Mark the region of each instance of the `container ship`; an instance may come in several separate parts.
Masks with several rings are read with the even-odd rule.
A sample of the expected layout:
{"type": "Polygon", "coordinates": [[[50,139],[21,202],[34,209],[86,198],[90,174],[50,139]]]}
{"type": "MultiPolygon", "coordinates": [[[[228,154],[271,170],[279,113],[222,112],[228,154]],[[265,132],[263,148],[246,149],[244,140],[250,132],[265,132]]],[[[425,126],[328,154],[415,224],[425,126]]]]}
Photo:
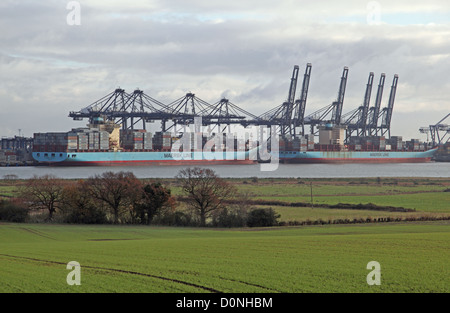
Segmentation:
{"type": "Polygon", "coordinates": [[[433,158],[434,161],[439,162],[450,162],[450,142],[446,142],[445,144],[439,146],[439,148],[433,158]]]}
{"type": "Polygon", "coordinates": [[[290,151],[280,152],[280,161],[283,163],[422,163],[431,161],[432,158],[437,149],[437,148],[424,151],[383,151],[373,150],[361,151],[346,149],[338,151],[334,150],[320,150],[298,151],[290,151]]]}
{"type": "MultiPolygon", "coordinates": [[[[38,162],[42,164],[65,166],[102,166],[125,165],[177,165],[212,164],[216,165],[223,164],[251,164],[257,162],[253,155],[254,151],[248,149],[248,143],[235,139],[233,151],[227,150],[224,142],[216,152],[214,148],[204,153],[202,149],[176,150],[172,148],[180,138],[169,132],[158,132],[154,133],[143,130],[122,130],[119,125],[111,123],[73,129],[69,132],[47,133],[35,133],[32,156],[38,162]]],[[[196,133],[189,133],[190,137],[189,147],[195,147],[196,133]]],[[[211,138],[201,136],[202,146],[211,138]]]]}
{"type": "MultiPolygon", "coordinates": [[[[185,151],[173,149],[173,146],[182,139],[169,132],[160,132],[152,133],[145,130],[123,130],[114,124],[105,124],[92,127],[73,129],[69,132],[57,133],[35,133],[32,156],[37,162],[50,165],[73,166],[150,165],[160,165],[251,164],[269,160],[258,160],[258,143],[234,139],[233,150],[229,151],[224,145],[225,139],[219,143],[221,147],[216,151],[205,152],[201,149],[185,151]]],[[[341,127],[324,127],[319,128],[319,139],[317,144],[313,134],[301,136],[286,136],[279,140],[278,159],[280,163],[418,163],[431,161],[438,148],[430,148],[425,144],[416,139],[405,141],[399,136],[393,136],[387,139],[383,136],[351,137],[345,140],[345,130],[341,127]]],[[[194,147],[196,138],[200,138],[202,148],[211,137],[201,134],[189,133],[190,147],[194,147]]]]}
{"type": "Polygon", "coordinates": [[[401,136],[393,136],[387,139],[383,136],[352,137],[346,138],[346,134],[345,127],[335,127],[327,125],[319,127],[319,142],[315,144],[314,135],[309,135],[293,137],[288,137],[280,140],[279,158],[281,163],[421,163],[431,161],[438,148],[433,148],[417,139],[412,139],[404,142],[401,136]]]}

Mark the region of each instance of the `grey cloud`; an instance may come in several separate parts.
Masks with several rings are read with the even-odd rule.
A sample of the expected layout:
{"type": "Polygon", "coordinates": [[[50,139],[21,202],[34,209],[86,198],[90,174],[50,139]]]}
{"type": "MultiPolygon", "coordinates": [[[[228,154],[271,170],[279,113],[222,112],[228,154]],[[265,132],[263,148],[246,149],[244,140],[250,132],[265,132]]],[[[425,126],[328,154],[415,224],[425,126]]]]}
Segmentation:
{"type": "MultiPolygon", "coordinates": [[[[42,114],[42,118],[29,118],[27,134],[50,125],[62,131],[72,122],[66,117],[70,110],[77,110],[95,101],[119,86],[129,91],[139,87],[159,100],[167,103],[181,96],[183,92],[192,91],[205,101],[216,102],[225,94],[234,103],[255,114],[263,113],[282,103],[286,99],[293,65],[300,65],[300,81],[307,61],[313,65],[307,108],[307,113],[331,103],[337,95],[339,81],[343,66],[349,66],[349,79],[343,111],[349,111],[360,105],[369,71],[375,72],[377,80],[381,72],[386,72],[387,76],[384,97],[386,102],[392,76],[396,73],[400,74],[397,104],[398,111],[424,111],[423,104],[431,100],[439,115],[447,109],[445,95],[450,83],[448,78],[449,64],[446,54],[450,47],[446,40],[442,40],[448,32],[448,25],[441,25],[434,28],[418,26],[397,27],[386,24],[374,29],[363,24],[327,23],[300,20],[303,15],[314,14],[318,20],[333,8],[330,2],[324,7],[308,2],[284,1],[274,7],[267,1],[220,2],[214,6],[209,2],[168,1],[145,2],[143,7],[127,5],[118,1],[112,1],[109,7],[96,0],[82,5],[81,26],[68,26],[65,19],[68,12],[63,1],[19,1],[0,5],[0,27],[9,31],[1,34],[2,43],[0,61],[0,106],[9,108],[8,114],[15,116],[11,102],[19,110],[26,112],[32,107],[33,117],[42,114]],[[292,15],[301,11],[301,15],[293,20],[292,15]],[[303,5],[312,12],[302,12],[303,5]],[[221,16],[221,21],[212,20],[221,16]],[[266,18],[254,18],[258,15],[266,18]]],[[[17,129],[17,120],[0,116],[0,133],[17,129]]],[[[356,2],[351,2],[353,12],[356,2]]]]}

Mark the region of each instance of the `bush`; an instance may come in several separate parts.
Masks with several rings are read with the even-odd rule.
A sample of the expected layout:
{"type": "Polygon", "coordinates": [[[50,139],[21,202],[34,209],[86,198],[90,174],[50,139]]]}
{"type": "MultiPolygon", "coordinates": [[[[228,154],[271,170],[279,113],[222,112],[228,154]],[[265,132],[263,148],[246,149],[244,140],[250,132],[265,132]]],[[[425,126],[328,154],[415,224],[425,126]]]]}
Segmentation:
{"type": "Polygon", "coordinates": [[[175,226],[198,226],[199,222],[194,219],[191,214],[179,211],[174,211],[176,212],[165,212],[167,213],[161,215],[154,218],[153,223],[154,225],[175,226]]]}
{"type": "Polygon", "coordinates": [[[275,212],[272,208],[267,208],[269,209],[255,209],[250,212],[248,217],[247,220],[247,226],[252,227],[263,227],[279,225],[277,219],[281,216],[275,212]]]}
{"type": "Polygon", "coordinates": [[[18,223],[25,222],[28,216],[28,211],[25,207],[7,200],[0,200],[0,220],[5,221],[18,223]]]}
{"type": "Polygon", "coordinates": [[[8,181],[11,180],[18,180],[18,176],[14,174],[7,174],[3,176],[3,179],[8,181]]]}
{"type": "Polygon", "coordinates": [[[246,224],[246,218],[245,214],[238,212],[238,210],[232,210],[225,208],[224,207],[217,215],[213,217],[212,224],[213,227],[244,227],[246,224]]]}
{"type": "Polygon", "coordinates": [[[108,222],[106,214],[103,210],[95,208],[86,208],[84,209],[71,209],[65,217],[64,222],[68,223],[79,224],[104,224],[108,222]]]}

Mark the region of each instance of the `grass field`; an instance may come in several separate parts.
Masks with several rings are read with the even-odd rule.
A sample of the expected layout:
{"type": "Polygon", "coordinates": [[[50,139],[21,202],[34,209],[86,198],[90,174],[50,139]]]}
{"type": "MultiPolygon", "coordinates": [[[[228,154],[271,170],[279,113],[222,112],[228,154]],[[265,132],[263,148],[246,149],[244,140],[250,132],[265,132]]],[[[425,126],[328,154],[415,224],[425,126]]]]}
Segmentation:
{"type": "Polygon", "coordinates": [[[448,292],[450,284],[450,270],[448,264],[450,257],[450,225],[448,221],[439,222],[312,226],[257,229],[227,229],[173,228],[134,226],[82,226],[47,224],[0,224],[0,292],[225,292],[248,293],[271,292],[279,293],[316,292],[448,292]],[[70,286],[65,282],[70,270],[65,269],[69,261],[78,261],[81,266],[81,286],[70,286]],[[365,280],[370,271],[365,268],[370,261],[378,261],[381,267],[381,285],[369,286],[365,280]]]}
{"type": "MultiPolygon", "coordinates": [[[[216,228],[174,228],[157,226],[37,224],[0,223],[0,292],[159,292],[289,293],[312,292],[450,292],[450,270],[448,263],[450,256],[450,220],[430,222],[381,223],[338,225],[334,224],[292,227],[214,229],[216,228]],[[65,280],[70,271],[65,267],[71,260],[81,263],[81,286],[69,286],[65,280]],[[366,267],[371,260],[381,264],[381,286],[369,286],[365,280],[370,271],[366,267]]],[[[249,179],[230,180],[240,192],[249,194],[252,200],[275,200],[284,205],[270,205],[280,216],[280,222],[389,217],[450,216],[450,179],[397,179],[391,178],[375,179],[249,179]],[[381,206],[395,206],[416,210],[411,212],[397,212],[330,208],[325,206],[339,203],[362,204],[372,203],[381,206]],[[313,205],[298,207],[288,204],[298,202],[311,203],[311,188],[313,205]]],[[[0,181],[0,197],[14,197],[22,181],[0,181]]],[[[170,187],[174,195],[181,196],[181,191],[175,180],[164,180],[165,184],[170,187]]]]}
{"type": "Polygon", "coordinates": [[[360,218],[367,217],[376,218],[380,217],[415,216],[450,216],[450,192],[444,192],[450,188],[450,179],[436,179],[418,178],[414,179],[390,178],[379,179],[375,178],[362,178],[358,179],[313,179],[309,180],[291,179],[278,180],[268,179],[253,181],[249,180],[237,182],[240,191],[252,194],[254,198],[264,200],[277,200],[289,203],[301,202],[313,204],[309,207],[303,207],[276,206],[272,207],[281,215],[281,221],[325,219],[348,218],[360,218]],[[334,209],[324,208],[323,205],[334,205],[339,203],[358,204],[372,203],[381,206],[387,206],[402,207],[416,211],[412,213],[400,213],[377,211],[334,209]]]}
{"type": "MultiPolygon", "coordinates": [[[[450,217],[450,178],[377,178],[313,179],[250,179],[229,179],[241,193],[250,195],[250,199],[257,200],[274,200],[283,202],[287,204],[300,202],[305,203],[312,203],[312,205],[303,207],[268,205],[255,207],[271,207],[281,215],[280,222],[287,222],[293,221],[302,222],[307,221],[345,219],[395,217],[450,217]],[[334,209],[324,207],[324,205],[334,205],[339,203],[358,204],[365,204],[372,203],[379,206],[392,206],[415,210],[414,212],[404,212],[334,209]]],[[[181,195],[181,192],[175,181],[169,181],[168,183],[175,195],[181,195]]]]}

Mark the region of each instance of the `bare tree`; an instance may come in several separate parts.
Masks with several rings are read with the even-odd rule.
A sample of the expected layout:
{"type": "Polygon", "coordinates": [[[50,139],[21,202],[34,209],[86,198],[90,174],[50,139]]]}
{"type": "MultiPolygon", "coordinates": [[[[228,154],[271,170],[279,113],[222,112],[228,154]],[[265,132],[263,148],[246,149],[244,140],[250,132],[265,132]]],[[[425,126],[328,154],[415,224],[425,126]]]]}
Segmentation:
{"type": "Polygon", "coordinates": [[[33,178],[27,180],[21,190],[21,196],[29,205],[31,209],[39,210],[44,209],[48,210],[48,220],[52,220],[54,212],[61,208],[63,195],[64,186],[65,186],[67,182],[52,175],[45,175],[39,177],[35,175],[33,178]]]}
{"type": "Polygon", "coordinates": [[[171,194],[171,190],[165,187],[160,183],[152,183],[144,186],[142,195],[141,199],[137,201],[134,207],[135,213],[140,217],[140,223],[149,225],[152,221],[155,216],[165,211],[173,211],[176,205],[175,199],[171,194]]]}
{"type": "Polygon", "coordinates": [[[76,207],[79,208],[84,208],[88,206],[92,199],[92,198],[88,193],[87,188],[85,188],[86,183],[82,180],[78,180],[73,183],[64,187],[63,193],[63,197],[64,209],[72,209],[76,207]]]}
{"type": "Polygon", "coordinates": [[[133,173],[129,172],[121,172],[117,173],[111,172],[106,172],[101,175],[95,175],[94,177],[90,177],[86,182],[88,186],[91,196],[103,203],[109,208],[114,217],[114,223],[119,223],[121,217],[124,211],[131,206],[142,193],[142,183],[137,179],[133,173]]]}
{"type": "Polygon", "coordinates": [[[181,170],[176,177],[179,181],[181,183],[182,189],[188,196],[188,204],[200,218],[200,226],[206,226],[206,219],[209,218],[214,211],[224,208],[226,201],[232,198],[236,192],[235,188],[227,182],[219,177],[217,175],[213,170],[199,168],[189,168],[181,170]]]}
{"type": "Polygon", "coordinates": [[[78,180],[72,184],[65,186],[63,193],[63,202],[64,204],[62,210],[66,216],[66,221],[72,223],[102,223],[106,222],[106,214],[103,206],[99,206],[97,201],[91,195],[89,186],[85,180],[78,180]]]}

